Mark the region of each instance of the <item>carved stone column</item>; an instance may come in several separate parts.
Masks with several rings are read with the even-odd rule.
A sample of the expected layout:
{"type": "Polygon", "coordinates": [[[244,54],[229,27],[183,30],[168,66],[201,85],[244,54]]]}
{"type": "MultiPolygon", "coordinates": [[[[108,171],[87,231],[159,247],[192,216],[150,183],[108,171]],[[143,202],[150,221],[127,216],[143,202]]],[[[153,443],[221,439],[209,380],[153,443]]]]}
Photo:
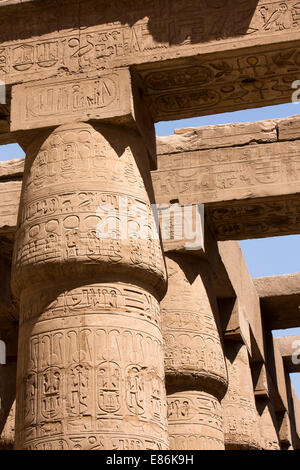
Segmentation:
{"type": "Polygon", "coordinates": [[[232,341],[225,341],[225,351],[229,382],[226,394],[222,402],[224,422],[225,438],[225,444],[226,450],[253,450],[261,448],[260,441],[259,426],[250,367],[247,349],[243,343],[232,341]]]}
{"type": "Polygon", "coordinates": [[[256,404],[259,417],[259,422],[260,432],[262,439],[262,446],[263,450],[280,450],[280,444],[279,437],[277,431],[277,425],[276,416],[273,404],[271,400],[266,399],[257,399],[256,404]]]}
{"type": "Polygon", "coordinates": [[[165,366],[168,406],[168,420],[170,443],[170,449],[190,449],[197,450],[224,449],[224,438],[222,412],[220,401],[226,392],[227,384],[227,372],[219,335],[215,319],[217,308],[208,272],[208,266],[206,262],[185,254],[169,253],[166,256],[169,282],[167,294],[162,303],[163,334],[165,345],[165,366]]]}
{"type": "Polygon", "coordinates": [[[60,126],[51,132],[36,134],[28,146],[14,255],[13,287],[20,300],[19,360],[17,377],[16,444],[17,449],[167,449],[167,421],[162,340],[159,301],[165,290],[165,269],[160,244],[155,233],[150,205],[151,187],[147,153],[138,131],[120,126],[74,123],[60,126]],[[130,234],[123,230],[130,227],[130,234]],[[141,237],[141,228],[146,236],[141,237]]]}

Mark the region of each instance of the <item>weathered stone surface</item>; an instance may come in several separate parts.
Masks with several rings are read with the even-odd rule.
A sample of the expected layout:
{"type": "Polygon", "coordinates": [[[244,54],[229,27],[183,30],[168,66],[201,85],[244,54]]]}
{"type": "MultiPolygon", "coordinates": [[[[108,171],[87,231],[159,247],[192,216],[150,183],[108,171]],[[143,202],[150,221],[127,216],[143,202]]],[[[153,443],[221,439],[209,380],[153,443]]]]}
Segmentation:
{"type": "Polygon", "coordinates": [[[288,336],[284,337],[275,338],[274,340],[279,350],[281,355],[284,362],[284,365],[287,371],[291,373],[300,372],[300,336],[288,336]]]}
{"type": "Polygon", "coordinates": [[[234,342],[226,340],[224,348],[228,373],[228,389],[225,396],[222,401],[223,418],[224,422],[225,446],[226,450],[255,450],[261,447],[257,412],[255,404],[254,393],[248,354],[246,346],[240,342],[234,342]]]}
{"type": "Polygon", "coordinates": [[[290,140],[284,142],[277,135],[279,127],[293,122],[293,118],[247,124],[240,127],[233,125],[215,126],[183,130],[173,136],[158,139],[158,170],[152,172],[152,176],[157,203],[169,203],[176,200],[181,204],[205,204],[205,214],[218,240],[237,240],[256,237],[258,232],[263,237],[300,233],[299,218],[299,189],[300,185],[299,166],[300,141],[292,135],[290,140]],[[248,135],[247,130],[254,133],[248,135]]]}
{"type": "Polygon", "coordinates": [[[263,315],[266,316],[268,323],[271,329],[277,329],[294,328],[300,326],[299,310],[300,300],[300,294],[299,290],[300,282],[300,274],[298,273],[283,275],[258,278],[253,281],[261,301],[262,311],[263,315]]]}
{"type": "Polygon", "coordinates": [[[15,400],[13,404],[14,405],[12,405],[8,416],[7,417],[6,422],[2,430],[2,433],[0,433],[0,450],[12,450],[14,449],[15,437],[15,400]]]}

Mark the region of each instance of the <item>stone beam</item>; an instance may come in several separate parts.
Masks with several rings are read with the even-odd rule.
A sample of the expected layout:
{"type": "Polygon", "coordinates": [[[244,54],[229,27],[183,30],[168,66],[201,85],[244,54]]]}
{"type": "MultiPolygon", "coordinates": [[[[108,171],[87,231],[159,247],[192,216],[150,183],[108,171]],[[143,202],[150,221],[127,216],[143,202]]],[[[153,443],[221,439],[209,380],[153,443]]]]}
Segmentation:
{"type": "Polygon", "coordinates": [[[300,302],[300,292],[299,288],[300,284],[300,273],[294,273],[285,275],[266,277],[254,279],[254,283],[261,302],[262,312],[268,323],[270,329],[278,329],[295,328],[300,326],[299,310],[300,302]]]}
{"type": "Polygon", "coordinates": [[[275,343],[276,343],[282,357],[286,370],[290,373],[300,372],[300,357],[299,359],[300,351],[300,336],[289,336],[287,337],[280,337],[275,339],[275,343]]]}
{"type": "Polygon", "coordinates": [[[204,127],[175,131],[175,135],[157,139],[158,153],[158,170],[152,172],[152,176],[157,202],[162,203],[177,201],[181,204],[205,204],[205,214],[218,240],[227,240],[274,236],[300,233],[299,215],[300,167],[300,116],[274,121],[204,127]]]}
{"type": "Polygon", "coordinates": [[[68,78],[73,74],[131,66],[138,78],[153,120],[172,119],[286,102],[291,101],[291,83],[298,78],[300,69],[299,45],[300,16],[298,3],[257,0],[187,0],[148,0],[144,2],[132,0],[63,0],[59,2],[44,1],[2,1],[0,5],[0,19],[3,26],[0,37],[1,51],[0,78],[8,84],[12,84],[58,76],[68,78]]]}

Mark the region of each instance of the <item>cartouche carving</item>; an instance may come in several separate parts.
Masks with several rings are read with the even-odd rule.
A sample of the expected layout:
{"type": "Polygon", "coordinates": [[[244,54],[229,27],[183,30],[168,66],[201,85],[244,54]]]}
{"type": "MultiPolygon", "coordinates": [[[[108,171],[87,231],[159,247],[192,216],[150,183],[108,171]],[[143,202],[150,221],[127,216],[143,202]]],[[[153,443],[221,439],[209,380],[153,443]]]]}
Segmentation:
{"type": "Polygon", "coordinates": [[[224,449],[224,436],[222,416],[220,401],[227,389],[227,372],[220,339],[215,319],[216,309],[215,299],[211,299],[211,293],[207,291],[207,281],[210,281],[206,271],[205,262],[201,261],[196,262],[186,255],[182,255],[171,253],[166,257],[169,280],[167,296],[162,300],[162,320],[165,351],[165,368],[168,399],[168,422],[171,448],[175,450],[180,449],[224,449]]]}

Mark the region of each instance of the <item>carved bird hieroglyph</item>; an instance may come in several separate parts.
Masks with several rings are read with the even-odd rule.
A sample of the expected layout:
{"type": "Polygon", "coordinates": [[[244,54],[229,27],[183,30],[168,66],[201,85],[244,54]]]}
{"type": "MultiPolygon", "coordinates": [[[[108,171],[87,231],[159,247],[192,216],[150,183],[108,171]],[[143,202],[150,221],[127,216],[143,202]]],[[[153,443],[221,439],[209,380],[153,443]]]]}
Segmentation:
{"type": "Polygon", "coordinates": [[[263,29],[267,31],[268,31],[275,25],[280,30],[281,30],[285,29],[285,15],[288,10],[288,7],[285,2],[281,4],[272,12],[270,16],[269,15],[269,10],[267,7],[263,7],[260,9],[260,13],[264,21],[263,29]]]}

